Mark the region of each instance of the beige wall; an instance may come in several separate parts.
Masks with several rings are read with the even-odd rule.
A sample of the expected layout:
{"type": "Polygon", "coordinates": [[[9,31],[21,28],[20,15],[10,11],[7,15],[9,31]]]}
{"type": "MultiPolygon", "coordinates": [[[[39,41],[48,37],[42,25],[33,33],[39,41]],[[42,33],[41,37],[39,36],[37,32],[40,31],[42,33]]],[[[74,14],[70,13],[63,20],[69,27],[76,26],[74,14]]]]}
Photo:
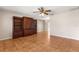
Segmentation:
{"type": "Polygon", "coordinates": [[[79,9],[76,10],[67,12],[59,14],[54,15],[51,17],[50,26],[50,33],[51,35],[55,35],[69,38],[78,39],[79,41],[79,9]]]}

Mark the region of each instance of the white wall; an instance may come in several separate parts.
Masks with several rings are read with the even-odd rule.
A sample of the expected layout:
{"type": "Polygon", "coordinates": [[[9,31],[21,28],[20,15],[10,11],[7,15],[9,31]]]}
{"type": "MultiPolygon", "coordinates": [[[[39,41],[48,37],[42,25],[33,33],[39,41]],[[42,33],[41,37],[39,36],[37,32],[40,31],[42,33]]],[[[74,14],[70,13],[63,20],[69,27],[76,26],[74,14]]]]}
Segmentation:
{"type": "MultiPolygon", "coordinates": [[[[3,10],[0,10],[0,40],[9,39],[13,38],[12,37],[12,33],[13,29],[12,31],[13,25],[13,20],[12,22],[13,18],[12,20],[13,16],[19,16],[20,17],[25,16],[27,15],[15,12],[3,10]]],[[[38,28],[37,26],[37,31],[39,32],[43,31],[43,22],[42,21],[38,21],[37,24],[38,28]]]]}
{"type": "Polygon", "coordinates": [[[48,25],[49,27],[49,22],[45,22],[45,20],[38,20],[37,23],[37,32],[41,32],[45,31],[48,32],[49,30],[48,25]]]}
{"type": "Polygon", "coordinates": [[[6,11],[0,10],[0,40],[12,38],[12,25],[13,27],[12,23],[13,25],[12,18],[14,16],[21,16],[22,18],[23,14],[18,13],[9,11],[6,11]]]}
{"type": "Polygon", "coordinates": [[[50,25],[50,34],[53,35],[64,37],[68,38],[77,39],[79,40],[79,9],[76,10],[67,12],[59,14],[58,14],[51,16],[50,25]]]}
{"type": "Polygon", "coordinates": [[[37,32],[42,32],[44,29],[43,21],[41,20],[37,20],[37,32]]]}

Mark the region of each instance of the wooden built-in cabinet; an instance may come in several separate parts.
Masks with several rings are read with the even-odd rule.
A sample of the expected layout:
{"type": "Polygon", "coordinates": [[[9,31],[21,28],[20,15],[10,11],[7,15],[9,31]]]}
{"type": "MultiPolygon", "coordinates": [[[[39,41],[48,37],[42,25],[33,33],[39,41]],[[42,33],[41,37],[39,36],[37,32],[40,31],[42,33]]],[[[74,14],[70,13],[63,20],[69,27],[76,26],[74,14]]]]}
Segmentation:
{"type": "Polygon", "coordinates": [[[20,37],[32,35],[37,33],[37,20],[32,19],[34,18],[26,17],[19,17],[13,16],[13,38],[19,38],[20,37]]]}
{"type": "Polygon", "coordinates": [[[35,34],[37,31],[37,21],[31,18],[25,17],[23,17],[24,23],[23,22],[24,26],[24,35],[27,36],[33,34],[35,34]]]}

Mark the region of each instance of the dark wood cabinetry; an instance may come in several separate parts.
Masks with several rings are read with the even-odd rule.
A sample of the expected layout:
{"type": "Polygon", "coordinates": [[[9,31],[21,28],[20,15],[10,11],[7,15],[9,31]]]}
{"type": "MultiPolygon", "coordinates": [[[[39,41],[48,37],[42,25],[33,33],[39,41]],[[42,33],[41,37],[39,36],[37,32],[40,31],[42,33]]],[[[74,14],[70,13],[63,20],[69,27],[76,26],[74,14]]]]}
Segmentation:
{"type": "Polygon", "coordinates": [[[16,38],[30,35],[38,33],[37,32],[37,21],[32,18],[26,17],[15,17],[14,15],[13,20],[13,38],[16,38]]]}
{"type": "Polygon", "coordinates": [[[35,34],[37,30],[37,25],[36,27],[37,21],[32,19],[32,18],[23,17],[24,21],[23,25],[24,23],[24,35],[27,36],[33,34],[35,34]]]}

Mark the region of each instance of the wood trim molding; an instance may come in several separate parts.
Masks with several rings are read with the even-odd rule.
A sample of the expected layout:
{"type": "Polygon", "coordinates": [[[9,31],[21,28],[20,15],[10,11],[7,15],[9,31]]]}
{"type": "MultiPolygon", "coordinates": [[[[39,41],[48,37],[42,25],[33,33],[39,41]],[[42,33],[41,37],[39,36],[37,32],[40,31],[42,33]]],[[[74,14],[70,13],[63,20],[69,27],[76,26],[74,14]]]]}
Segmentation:
{"type": "Polygon", "coordinates": [[[55,37],[63,39],[67,39],[76,40],[78,39],[74,39],[61,36],[54,35],[50,35],[51,37],[55,37]]]}

